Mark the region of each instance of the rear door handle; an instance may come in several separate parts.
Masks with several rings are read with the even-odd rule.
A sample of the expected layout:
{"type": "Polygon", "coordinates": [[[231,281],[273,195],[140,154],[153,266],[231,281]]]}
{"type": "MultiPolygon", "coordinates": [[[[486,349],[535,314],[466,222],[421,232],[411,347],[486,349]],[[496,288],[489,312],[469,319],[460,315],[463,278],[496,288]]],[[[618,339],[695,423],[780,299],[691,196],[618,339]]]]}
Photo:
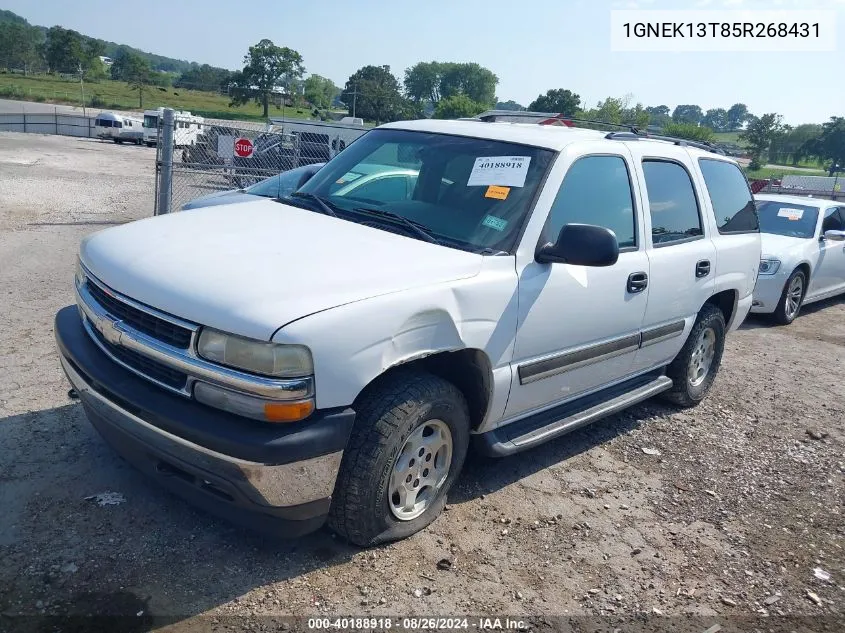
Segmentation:
{"type": "Polygon", "coordinates": [[[643,291],[648,286],[648,275],[644,272],[637,272],[629,275],[627,282],[627,291],[630,293],[638,293],[643,291]]]}
{"type": "Polygon", "coordinates": [[[709,275],[711,266],[709,260],[702,260],[696,263],[695,274],[696,278],[701,278],[705,277],[709,275]]]}

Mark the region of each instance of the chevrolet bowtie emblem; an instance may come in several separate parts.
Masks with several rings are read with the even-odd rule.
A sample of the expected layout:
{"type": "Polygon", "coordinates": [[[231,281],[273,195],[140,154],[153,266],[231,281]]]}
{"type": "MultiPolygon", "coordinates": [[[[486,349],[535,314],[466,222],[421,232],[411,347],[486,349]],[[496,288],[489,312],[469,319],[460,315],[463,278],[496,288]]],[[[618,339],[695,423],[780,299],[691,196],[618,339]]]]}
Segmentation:
{"type": "Polygon", "coordinates": [[[119,322],[107,320],[103,320],[98,324],[100,325],[99,329],[103,336],[110,344],[119,345],[121,337],[121,332],[118,327],[119,322]]]}

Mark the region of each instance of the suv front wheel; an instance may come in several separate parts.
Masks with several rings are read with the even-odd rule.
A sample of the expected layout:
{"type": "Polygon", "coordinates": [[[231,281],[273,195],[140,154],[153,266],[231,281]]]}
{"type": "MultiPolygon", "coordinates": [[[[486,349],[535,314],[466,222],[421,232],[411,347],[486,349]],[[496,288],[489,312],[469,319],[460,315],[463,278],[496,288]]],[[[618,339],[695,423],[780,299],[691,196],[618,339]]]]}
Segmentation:
{"type": "Polygon", "coordinates": [[[370,546],[407,537],[423,529],[437,517],[445,506],[447,494],[460,472],[469,446],[470,426],[467,404],[461,392],[451,383],[429,373],[413,370],[397,370],[371,387],[356,404],[356,421],[342,461],[329,516],[329,527],[347,540],[359,546],[370,546]]]}
{"type": "Polygon", "coordinates": [[[711,304],[705,304],[699,313],[684,346],[667,369],[667,376],[673,380],[673,387],[663,394],[665,399],[683,407],[692,407],[701,402],[710,388],[719,369],[724,348],[726,327],[723,312],[711,304]]]}

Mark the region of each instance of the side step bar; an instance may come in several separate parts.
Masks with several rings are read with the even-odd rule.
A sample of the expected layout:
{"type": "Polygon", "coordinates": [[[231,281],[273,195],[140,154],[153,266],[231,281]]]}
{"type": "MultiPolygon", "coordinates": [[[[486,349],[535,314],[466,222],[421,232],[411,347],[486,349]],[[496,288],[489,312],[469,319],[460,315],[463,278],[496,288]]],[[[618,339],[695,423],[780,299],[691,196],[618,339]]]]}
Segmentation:
{"type": "Polygon", "coordinates": [[[672,380],[665,375],[653,373],[637,377],[610,388],[575,400],[474,437],[476,448],[486,455],[495,457],[506,456],[529,449],[634,405],[671,388],[672,380]]]}

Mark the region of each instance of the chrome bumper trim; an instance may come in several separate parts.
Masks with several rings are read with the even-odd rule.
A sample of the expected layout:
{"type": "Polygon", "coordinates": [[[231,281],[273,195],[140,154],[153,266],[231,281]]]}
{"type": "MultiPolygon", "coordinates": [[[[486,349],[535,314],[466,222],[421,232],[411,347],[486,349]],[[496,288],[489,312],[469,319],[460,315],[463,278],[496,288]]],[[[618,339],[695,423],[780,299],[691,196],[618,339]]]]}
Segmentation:
{"type": "Polygon", "coordinates": [[[84,321],[86,328],[94,327],[109,343],[131,350],[187,375],[188,379],[184,388],[178,389],[160,382],[120,361],[92,335],[94,342],[113,360],[125,368],[165,389],[186,397],[191,397],[193,385],[197,379],[234,390],[270,399],[283,400],[306,399],[314,394],[313,378],[309,377],[293,379],[272,379],[245,373],[204,360],[194,352],[194,341],[198,326],[152,310],[118,294],[93,281],[92,276],[85,270],[87,279],[122,302],[193,331],[191,343],[188,349],[179,348],[165,343],[136,330],[127,328],[124,323],[107,312],[94,298],[84,284],[75,283],[75,295],[77,304],[85,316],[84,321]]]}
{"type": "Polygon", "coordinates": [[[293,506],[328,497],[332,495],[343,452],[339,451],[318,457],[282,465],[270,465],[234,458],[203,447],[154,426],[120,407],[98,392],[60,355],[61,366],[85,407],[90,409],[123,432],[130,435],[140,443],[201,470],[221,476],[255,502],[266,506],[279,507],[293,506]]]}

